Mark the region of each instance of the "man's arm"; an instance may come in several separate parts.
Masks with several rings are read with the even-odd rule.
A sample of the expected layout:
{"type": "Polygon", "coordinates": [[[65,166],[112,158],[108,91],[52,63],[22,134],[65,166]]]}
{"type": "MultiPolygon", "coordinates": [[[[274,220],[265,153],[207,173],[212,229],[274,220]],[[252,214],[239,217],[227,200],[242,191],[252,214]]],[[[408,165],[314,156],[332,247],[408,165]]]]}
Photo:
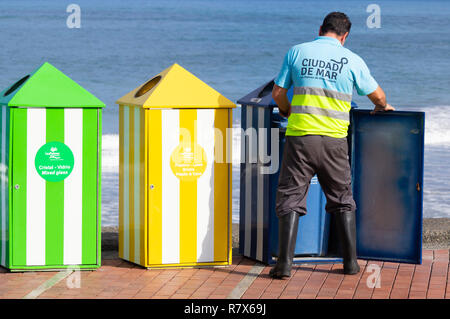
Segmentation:
{"type": "Polygon", "coordinates": [[[287,92],[288,90],[279,86],[275,84],[274,85],[272,92],[272,96],[274,100],[278,106],[280,113],[283,117],[289,117],[291,110],[291,106],[289,101],[287,97],[287,92]]]}
{"type": "Polygon", "coordinates": [[[368,97],[372,102],[375,106],[373,112],[372,110],[372,114],[375,112],[392,111],[396,109],[387,103],[386,100],[386,96],[384,92],[380,86],[378,86],[376,90],[370,94],[367,95],[368,97]]]}

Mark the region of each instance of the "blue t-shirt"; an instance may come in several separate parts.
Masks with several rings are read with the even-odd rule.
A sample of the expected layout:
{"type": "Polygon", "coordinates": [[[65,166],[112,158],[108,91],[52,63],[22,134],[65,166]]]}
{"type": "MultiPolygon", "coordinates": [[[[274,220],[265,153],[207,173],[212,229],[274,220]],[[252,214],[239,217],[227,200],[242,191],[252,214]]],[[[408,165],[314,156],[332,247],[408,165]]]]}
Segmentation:
{"type": "Polygon", "coordinates": [[[375,91],[378,85],[362,58],[348,49],[343,47],[337,39],[325,36],[319,36],[314,41],[300,44],[291,48],[286,55],[280,72],[275,82],[278,86],[288,89],[293,85],[296,87],[316,87],[335,91],[351,95],[355,86],[358,95],[367,95],[375,91]]]}

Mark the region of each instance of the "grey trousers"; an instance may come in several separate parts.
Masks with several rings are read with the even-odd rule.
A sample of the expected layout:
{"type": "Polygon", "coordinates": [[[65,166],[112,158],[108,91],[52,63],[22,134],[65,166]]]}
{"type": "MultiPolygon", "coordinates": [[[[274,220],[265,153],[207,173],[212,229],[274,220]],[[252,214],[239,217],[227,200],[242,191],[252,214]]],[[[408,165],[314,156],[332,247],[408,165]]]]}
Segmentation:
{"type": "Polygon", "coordinates": [[[325,209],[329,213],[352,211],[356,209],[351,187],[351,175],[348,154],[348,146],[346,138],[335,138],[319,135],[307,135],[305,136],[287,136],[283,154],[283,158],[280,171],[278,187],[276,197],[276,214],[279,217],[289,212],[294,211],[302,215],[307,214],[306,205],[306,199],[311,179],[316,174],[327,201],[325,209]]]}

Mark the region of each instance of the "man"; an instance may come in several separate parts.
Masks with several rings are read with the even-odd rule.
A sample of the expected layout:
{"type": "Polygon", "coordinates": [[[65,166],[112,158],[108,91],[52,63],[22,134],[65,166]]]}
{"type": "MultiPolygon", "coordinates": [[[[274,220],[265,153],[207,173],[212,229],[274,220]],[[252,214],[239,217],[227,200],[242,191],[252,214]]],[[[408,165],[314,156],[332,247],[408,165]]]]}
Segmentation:
{"type": "Polygon", "coordinates": [[[326,211],[335,215],[338,236],[342,246],[345,274],[357,274],[360,269],[357,263],[356,250],[355,204],[351,188],[351,176],[348,158],[347,134],[353,87],[359,95],[367,95],[374,105],[374,112],[394,110],[386,101],[385,94],[371,75],[369,69],[361,58],[343,46],[348,36],[351,26],[350,20],[344,13],[332,12],[326,16],[319,31],[319,36],[314,41],[297,45],[291,48],[286,55],[280,72],[275,82],[272,95],[282,115],[288,118],[285,146],[276,199],[276,212],[279,219],[279,254],[276,265],[270,270],[270,275],[275,278],[290,277],[297,234],[299,216],[306,215],[306,197],[311,178],[316,174],[327,199],[326,211]],[[285,93],[294,84],[294,95],[291,104],[285,93]]]}

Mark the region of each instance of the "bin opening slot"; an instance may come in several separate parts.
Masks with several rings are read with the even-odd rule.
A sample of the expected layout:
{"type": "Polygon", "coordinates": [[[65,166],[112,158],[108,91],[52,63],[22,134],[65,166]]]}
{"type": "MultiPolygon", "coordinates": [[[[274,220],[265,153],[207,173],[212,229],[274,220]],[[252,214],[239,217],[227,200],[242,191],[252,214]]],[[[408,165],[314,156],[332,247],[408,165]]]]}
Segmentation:
{"type": "Polygon", "coordinates": [[[26,75],[15,83],[5,92],[3,96],[7,96],[11,94],[12,93],[26,81],[27,81],[30,76],[31,75],[26,75]]]}
{"type": "Polygon", "coordinates": [[[268,95],[272,92],[274,84],[274,81],[272,80],[264,87],[258,95],[258,98],[260,98],[264,97],[268,95]]]}
{"type": "Polygon", "coordinates": [[[161,76],[158,75],[147,82],[136,92],[135,97],[136,98],[137,98],[145,94],[155,87],[159,82],[161,80],[161,76]]]}

